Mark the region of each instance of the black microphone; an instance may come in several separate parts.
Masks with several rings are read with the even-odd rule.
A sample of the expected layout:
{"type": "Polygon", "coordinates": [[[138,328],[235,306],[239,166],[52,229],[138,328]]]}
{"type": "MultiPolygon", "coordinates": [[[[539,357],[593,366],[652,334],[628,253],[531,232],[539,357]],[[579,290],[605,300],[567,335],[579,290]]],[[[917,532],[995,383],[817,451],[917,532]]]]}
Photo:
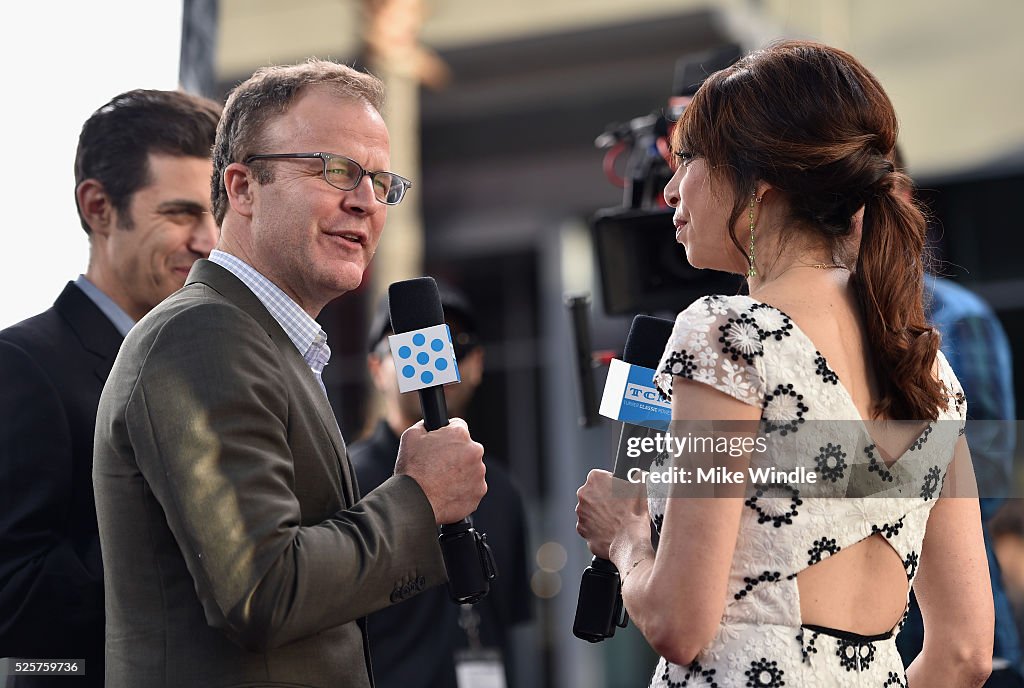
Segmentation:
{"type": "MultiPolygon", "coordinates": [[[[473,604],[488,594],[491,580],[497,576],[496,566],[485,535],[477,532],[468,518],[457,523],[442,525],[439,541],[448,576],[448,588],[451,599],[460,604],[473,604]]],[[[445,321],[438,288],[432,277],[421,277],[392,283],[389,287],[388,297],[392,329],[397,335],[442,325],[445,321]]],[[[425,429],[431,431],[447,426],[449,422],[443,385],[439,384],[418,388],[425,429]]],[[[400,352],[392,352],[397,365],[401,356],[400,352]]],[[[425,372],[430,378],[420,378],[428,382],[433,379],[433,373],[425,372]]],[[[413,368],[408,364],[405,369],[413,368]]]]}
{"type": "Polygon", "coordinates": [[[580,425],[587,428],[596,426],[600,419],[593,372],[594,366],[590,332],[589,314],[590,300],[588,295],[566,296],[565,304],[570,312],[574,347],[574,359],[580,393],[581,408],[580,425]]]}
{"type": "MultiPolygon", "coordinates": [[[[625,627],[629,619],[621,599],[621,580],[616,566],[608,560],[595,556],[589,566],[582,575],[573,630],[575,636],[590,642],[599,642],[614,635],[616,627],[625,627]]],[[[622,360],[628,364],[656,370],[674,326],[674,321],[638,314],[634,319],[625,346],[622,360]]],[[[627,453],[628,444],[631,439],[647,437],[652,430],[645,426],[623,423],[616,453],[613,476],[624,480],[636,461],[628,458],[627,453]]]]}

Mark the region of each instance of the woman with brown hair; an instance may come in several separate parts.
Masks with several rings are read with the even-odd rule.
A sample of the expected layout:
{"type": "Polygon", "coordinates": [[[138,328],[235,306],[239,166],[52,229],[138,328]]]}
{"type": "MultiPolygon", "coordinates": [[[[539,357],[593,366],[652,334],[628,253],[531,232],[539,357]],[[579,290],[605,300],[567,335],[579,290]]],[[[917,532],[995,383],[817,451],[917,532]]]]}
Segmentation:
{"type": "MultiPolygon", "coordinates": [[[[655,650],[662,655],[651,686],[787,686],[981,686],[991,664],[992,607],[977,499],[955,498],[976,490],[963,431],[967,401],[921,308],[925,217],[897,188],[904,180],[890,162],[898,127],[892,104],[876,79],[852,56],[821,44],[789,41],[756,52],[706,79],[671,135],[678,166],[664,193],[690,264],[747,275],[750,296],[705,296],[680,313],[654,381],[672,404],[673,433],[726,420],[757,425],[765,450],[713,461],[746,479],[746,487],[686,484],[685,462],[668,498],[610,499],[613,477],[593,470],[579,493],[577,529],[595,555],[608,558],[620,568],[625,608],[655,650]],[[923,652],[905,673],[894,642],[913,584],[927,625],[923,652]],[[789,480],[767,485],[766,468],[785,470],[789,480]],[[657,552],[651,542],[650,519],[661,533],[657,552]],[[795,468],[815,476],[798,482],[795,468]]],[[[690,455],[691,468],[709,467],[707,455],[690,455]]],[[[706,484],[725,474],[704,472],[706,484]]]]}

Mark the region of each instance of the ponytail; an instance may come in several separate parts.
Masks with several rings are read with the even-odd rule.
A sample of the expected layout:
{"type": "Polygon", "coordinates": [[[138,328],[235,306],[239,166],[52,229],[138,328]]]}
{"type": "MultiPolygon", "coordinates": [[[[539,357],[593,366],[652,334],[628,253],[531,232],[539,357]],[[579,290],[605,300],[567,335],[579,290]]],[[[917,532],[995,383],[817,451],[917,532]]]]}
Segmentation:
{"type": "Polygon", "coordinates": [[[934,375],[934,365],[940,341],[939,335],[926,321],[923,308],[923,257],[926,221],[919,208],[896,193],[896,185],[903,183],[910,184],[909,179],[898,173],[890,173],[881,179],[865,205],[860,252],[852,283],[865,318],[866,338],[870,348],[870,364],[879,386],[879,400],[873,410],[876,415],[901,420],[935,420],[944,401],[941,385],[934,375]]]}

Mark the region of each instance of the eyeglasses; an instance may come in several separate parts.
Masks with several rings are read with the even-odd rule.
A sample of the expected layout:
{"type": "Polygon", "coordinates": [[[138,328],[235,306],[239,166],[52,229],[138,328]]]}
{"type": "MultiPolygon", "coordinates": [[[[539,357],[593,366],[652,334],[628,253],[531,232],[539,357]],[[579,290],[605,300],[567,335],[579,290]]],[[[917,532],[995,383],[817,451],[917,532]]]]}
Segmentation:
{"type": "Polygon", "coordinates": [[[392,172],[382,171],[371,172],[366,170],[357,162],[344,156],[322,152],[306,153],[257,154],[249,156],[243,161],[245,165],[255,160],[294,159],[311,159],[316,158],[322,160],[324,177],[328,184],[340,190],[347,191],[355,190],[364,176],[370,177],[375,198],[386,205],[396,205],[401,202],[408,190],[412,185],[411,181],[392,172]]]}

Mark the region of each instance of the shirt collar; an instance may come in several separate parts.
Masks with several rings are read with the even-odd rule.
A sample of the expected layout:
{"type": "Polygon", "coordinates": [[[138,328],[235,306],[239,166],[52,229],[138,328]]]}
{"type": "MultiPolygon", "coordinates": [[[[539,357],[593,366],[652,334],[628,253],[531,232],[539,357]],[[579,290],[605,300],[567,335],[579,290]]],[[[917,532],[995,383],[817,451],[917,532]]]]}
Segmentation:
{"type": "Polygon", "coordinates": [[[211,252],[209,259],[232,273],[250,289],[280,325],[306,362],[315,373],[320,374],[329,361],[331,351],[327,345],[327,335],[317,322],[280,288],[243,260],[229,253],[216,249],[211,252]]]}
{"type": "Polygon", "coordinates": [[[80,274],[74,283],[100,310],[111,322],[122,337],[125,337],[136,322],[108,296],[83,275],[80,274]]]}

